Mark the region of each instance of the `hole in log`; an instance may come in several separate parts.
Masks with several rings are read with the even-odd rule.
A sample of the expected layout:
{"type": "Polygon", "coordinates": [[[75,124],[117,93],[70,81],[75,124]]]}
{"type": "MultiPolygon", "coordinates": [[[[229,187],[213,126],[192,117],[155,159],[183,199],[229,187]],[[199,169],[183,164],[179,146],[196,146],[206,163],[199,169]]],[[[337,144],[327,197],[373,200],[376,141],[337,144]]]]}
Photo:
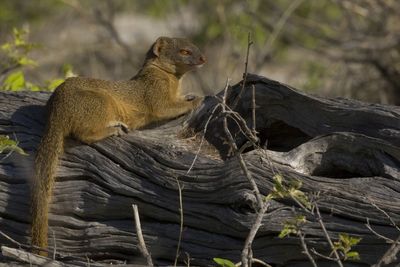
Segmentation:
{"type": "Polygon", "coordinates": [[[287,152],[311,139],[311,137],[306,134],[299,129],[286,124],[282,121],[275,121],[266,128],[258,129],[260,141],[262,146],[264,147],[266,146],[270,150],[281,152],[287,152]]]}
{"type": "Polygon", "coordinates": [[[346,169],[342,166],[338,166],[335,164],[333,164],[329,166],[319,166],[310,174],[313,176],[319,176],[331,178],[344,178],[365,177],[369,177],[373,175],[367,175],[359,173],[354,172],[346,169]]]}
{"type": "MultiPolygon", "coordinates": [[[[320,159],[313,162],[314,167],[309,169],[312,176],[319,176],[331,178],[347,178],[366,177],[370,177],[382,175],[382,169],[383,165],[378,163],[373,155],[370,151],[356,151],[358,152],[348,151],[344,148],[331,148],[322,153],[320,159]]],[[[312,162],[312,160],[307,160],[308,164],[312,162]]]]}

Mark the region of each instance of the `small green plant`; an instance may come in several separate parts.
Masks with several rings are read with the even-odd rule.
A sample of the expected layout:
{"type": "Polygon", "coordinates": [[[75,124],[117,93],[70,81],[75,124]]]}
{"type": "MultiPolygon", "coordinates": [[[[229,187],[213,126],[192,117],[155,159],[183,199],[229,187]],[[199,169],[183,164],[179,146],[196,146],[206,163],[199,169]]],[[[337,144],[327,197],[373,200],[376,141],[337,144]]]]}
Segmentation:
{"type": "Polygon", "coordinates": [[[216,262],[219,266],[226,267],[235,267],[235,264],[231,261],[227,259],[219,258],[213,258],[214,262],[216,262]]]}
{"type": "Polygon", "coordinates": [[[13,37],[12,41],[6,42],[0,46],[0,50],[2,54],[2,58],[1,67],[3,68],[2,72],[22,66],[32,65],[35,66],[36,62],[28,57],[28,55],[33,49],[39,46],[36,44],[30,43],[26,41],[26,36],[29,31],[21,29],[13,28],[13,37]]]}
{"type": "Polygon", "coordinates": [[[37,62],[27,56],[34,49],[39,47],[39,45],[27,42],[26,37],[29,31],[13,28],[13,36],[12,40],[0,45],[0,67],[1,65],[0,76],[5,75],[5,77],[1,80],[0,87],[1,90],[14,91],[26,90],[35,91],[52,91],[69,77],[75,76],[72,70],[72,66],[68,64],[64,64],[62,69],[64,77],[46,81],[44,86],[34,84],[26,80],[24,73],[21,68],[28,66],[35,67],[37,66],[37,62]]]}
{"type": "Polygon", "coordinates": [[[9,136],[4,135],[0,135],[0,154],[5,153],[9,153],[16,152],[22,155],[28,155],[23,149],[18,146],[18,142],[9,138],[9,136]]]}
{"type": "MultiPolygon", "coordinates": [[[[284,181],[282,175],[278,174],[273,177],[274,185],[270,194],[266,195],[266,199],[291,198],[309,215],[316,217],[315,210],[318,216],[317,219],[326,235],[327,239],[331,245],[332,252],[330,256],[334,255],[337,260],[359,260],[360,258],[358,252],[352,250],[352,247],[358,244],[361,240],[361,238],[353,237],[346,234],[340,234],[338,241],[332,243],[320,216],[317,204],[310,201],[305,193],[299,190],[302,185],[301,181],[295,180],[288,182],[284,181]]],[[[279,235],[280,239],[286,237],[292,234],[299,236],[304,250],[310,259],[314,266],[316,266],[315,262],[308,250],[308,248],[304,238],[306,234],[302,231],[302,227],[306,222],[306,217],[303,215],[297,215],[292,219],[286,221],[279,235]]]]}
{"type": "Polygon", "coordinates": [[[303,215],[297,215],[296,217],[290,220],[286,221],[283,228],[280,233],[278,237],[281,238],[283,238],[290,235],[291,234],[298,235],[300,227],[306,222],[306,217],[303,215]]]}
{"type": "Polygon", "coordinates": [[[359,253],[355,251],[352,251],[352,247],[356,245],[360,242],[362,238],[354,237],[350,236],[345,233],[341,233],[343,234],[339,234],[339,240],[335,242],[334,243],[334,249],[339,252],[341,252],[344,258],[344,260],[360,260],[359,253]]]}
{"type": "Polygon", "coordinates": [[[312,206],[306,194],[300,190],[299,190],[302,186],[302,182],[298,180],[292,180],[289,182],[285,182],[281,174],[276,174],[273,178],[274,186],[271,192],[266,196],[266,200],[281,198],[291,198],[297,202],[298,204],[307,209],[310,210],[312,206]]]}

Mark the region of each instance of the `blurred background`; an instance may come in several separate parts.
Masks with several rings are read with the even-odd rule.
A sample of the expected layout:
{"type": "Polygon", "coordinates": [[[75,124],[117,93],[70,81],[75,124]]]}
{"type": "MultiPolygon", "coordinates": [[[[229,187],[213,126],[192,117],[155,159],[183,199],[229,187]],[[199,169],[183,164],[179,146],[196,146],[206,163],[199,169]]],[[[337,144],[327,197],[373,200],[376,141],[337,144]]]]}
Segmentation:
{"type": "Polygon", "coordinates": [[[206,65],[185,79],[183,91],[204,94],[213,94],[223,89],[226,79],[230,78],[233,83],[241,80],[244,69],[249,31],[253,42],[250,52],[248,71],[274,79],[305,91],[325,96],[339,96],[377,103],[400,105],[400,1],[396,0],[206,0],[202,1],[176,0],[84,0],[0,0],[0,88],[4,90],[52,90],[66,77],[74,75],[116,80],[131,78],[141,66],[145,53],[158,36],[188,37],[204,51],[208,60],[206,65]]]}

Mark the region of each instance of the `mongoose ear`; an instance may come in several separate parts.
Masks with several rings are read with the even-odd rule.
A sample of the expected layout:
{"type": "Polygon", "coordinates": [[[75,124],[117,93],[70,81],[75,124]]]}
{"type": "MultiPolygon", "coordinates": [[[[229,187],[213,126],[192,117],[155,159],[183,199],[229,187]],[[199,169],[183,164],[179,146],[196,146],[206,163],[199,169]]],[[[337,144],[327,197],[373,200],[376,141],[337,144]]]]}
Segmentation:
{"type": "Polygon", "coordinates": [[[169,38],[167,37],[159,37],[156,41],[153,46],[153,53],[158,57],[160,54],[161,50],[165,45],[167,42],[169,38]]]}

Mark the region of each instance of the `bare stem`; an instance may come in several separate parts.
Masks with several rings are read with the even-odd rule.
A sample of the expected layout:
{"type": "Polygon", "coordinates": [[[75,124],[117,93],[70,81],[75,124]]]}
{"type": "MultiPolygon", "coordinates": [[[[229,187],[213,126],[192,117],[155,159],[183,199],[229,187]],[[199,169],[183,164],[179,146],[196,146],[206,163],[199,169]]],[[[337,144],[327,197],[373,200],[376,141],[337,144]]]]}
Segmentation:
{"type": "MultiPolygon", "coordinates": [[[[257,202],[257,208],[256,210],[257,214],[255,220],[245,241],[244,247],[242,251],[241,257],[242,267],[248,267],[251,263],[253,258],[251,246],[258,230],[261,225],[263,217],[268,208],[269,204],[264,202],[260,193],[257,185],[249,170],[248,169],[240,150],[239,150],[233,137],[228,127],[227,118],[228,114],[227,109],[230,108],[226,105],[227,93],[229,86],[229,78],[226,84],[222,101],[223,128],[228,139],[228,143],[230,146],[232,152],[238,160],[241,168],[244,174],[248,180],[251,186],[256,198],[257,202]]],[[[252,134],[253,132],[245,125],[243,126],[252,134]]]]}
{"type": "Polygon", "coordinates": [[[300,229],[298,235],[299,236],[302,248],[303,248],[303,253],[306,254],[306,255],[311,263],[314,267],[318,267],[314,259],[310,253],[310,252],[307,245],[305,241],[305,235],[300,229]]]}
{"type": "Polygon", "coordinates": [[[183,218],[184,220],[183,211],[182,188],[179,182],[178,178],[176,178],[177,183],[178,187],[179,197],[179,202],[180,208],[179,206],[180,218],[180,230],[179,234],[177,247],[176,252],[175,260],[174,262],[174,266],[177,266],[177,262],[180,254],[180,249],[182,237],[183,231],[183,218]]]}
{"type": "Polygon", "coordinates": [[[146,247],[142,232],[139,214],[138,210],[138,206],[134,204],[132,204],[136,229],[137,236],[139,244],[139,248],[142,254],[145,258],[148,266],[154,266],[152,260],[151,256],[146,247]]]}
{"type": "Polygon", "coordinates": [[[242,154],[238,153],[239,150],[233,137],[228,127],[226,112],[226,104],[227,92],[229,85],[229,78],[225,87],[222,106],[222,111],[224,115],[223,122],[223,127],[226,135],[228,139],[228,142],[230,146],[232,151],[236,156],[238,159],[241,169],[251,185],[252,189],[255,194],[258,206],[258,210],[262,209],[263,204],[263,200],[256,183],[253,178],[247,167],[247,166],[243,159],[242,154]]]}
{"type": "Polygon", "coordinates": [[[396,256],[400,251],[400,236],[395,240],[393,240],[393,244],[391,246],[385,253],[382,257],[376,264],[372,265],[372,267],[379,267],[383,264],[387,265],[393,262],[398,259],[397,258],[396,256]]]}
{"type": "Polygon", "coordinates": [[[319,210],[318,205],[315,201],[314,206],[315,204],[315,209],[317,216],[317,220],[320,225],[320,226],[323,231],[325,237],[335,257],[335,259],[334,259],[340,267],[343,267],[343,264],[337,251],[333,244],[333,243],[329,234],[327,230],[326,229],[325,225],[323,222],[322,217],[319,210]]]}
{"type": "Polygon", "coordinates": [[[311,248],[311,252],[320,257],[330,261],[336,261],[336,259],[322,254],[318,252],[313,248],[311,248]]]}
{"type": "Polygon", "coordinates": [[[193,167],[197,159],[202,147],[205,137],[206,132],[208,128],[208,125],[214,115],[215,112],[220,105],[218,103],[214,108],[206,122],[205,126],[204,127],[203,134],[200,143],[199,147],[191,164],[189,168],[186,173],[187,174],[189,174],[193,167]]]}
{"type": "Polygon", "coordinates": [[[232,105],[232,109],[235,109],[238,103],[241,98],[242,94],[243,94],[246,83],[248,72],[248,65],[250,49],[251,45],[253,45],[252,36],[251,37],[251,32],[248,32],[248,39],[246,56],[245,65],[245,70],[243,76],[242,86],[240,91],[233,104],[232,105]]]}
{"type": "Polygon", "coordinates": [[[52,233],[53,237],[53,244],[54,242],[53,246],[54,244],[53,256],[53,260],[57,259],[56,258],[56,250],[57,252],[56,242],[55,233],[53,229],[52,233]]]}
{"type": "Polygon", "coordinates": [[[373,229],[369,221],[369,218],[367,218],[367,222],[366,227],[376,236],[386,241],[387,243],[392,244],[394,241],[391,239],[387,237],[382,235],[383,234],[380,234],[373,229]]]}
{"type": "Polygon", "coordinates": [[[370,204],[373,206],[379,211],[386,216],[392,225],[393,226],[399,231],[400,231],[400,227],[396,224],[390,215],[384,210],[377,205],[370,199],[368,198],[370,204]]]}
{"type": "Polygon", "coordinates": [[[256,125],[256,109],[255,92],[255,86],[253,83],[252,88],[252,132],[254,136],[257,136],[256,125]]]}
{"type": "Polygon", "coordinates": [[[25,247],[26,246],[22,244],[12,238],[6,234],[4,232],[0,231],[0,235],[2,236],[13,243],[14,244],[21,248],[21,247],[25,247]]]}
{"type": "Polygon", "coordinates": [[[269,206],[269,203],[264,203],[261,208],[257,213],[256,219],[255,220],[245,241],[245,244],[241,255],[242,267],[246,267],[250,265],[248,264],[252,262],[252,258],[251,247],[257,232],[262,223],[262,219],[267,210],[269,206]]]}

